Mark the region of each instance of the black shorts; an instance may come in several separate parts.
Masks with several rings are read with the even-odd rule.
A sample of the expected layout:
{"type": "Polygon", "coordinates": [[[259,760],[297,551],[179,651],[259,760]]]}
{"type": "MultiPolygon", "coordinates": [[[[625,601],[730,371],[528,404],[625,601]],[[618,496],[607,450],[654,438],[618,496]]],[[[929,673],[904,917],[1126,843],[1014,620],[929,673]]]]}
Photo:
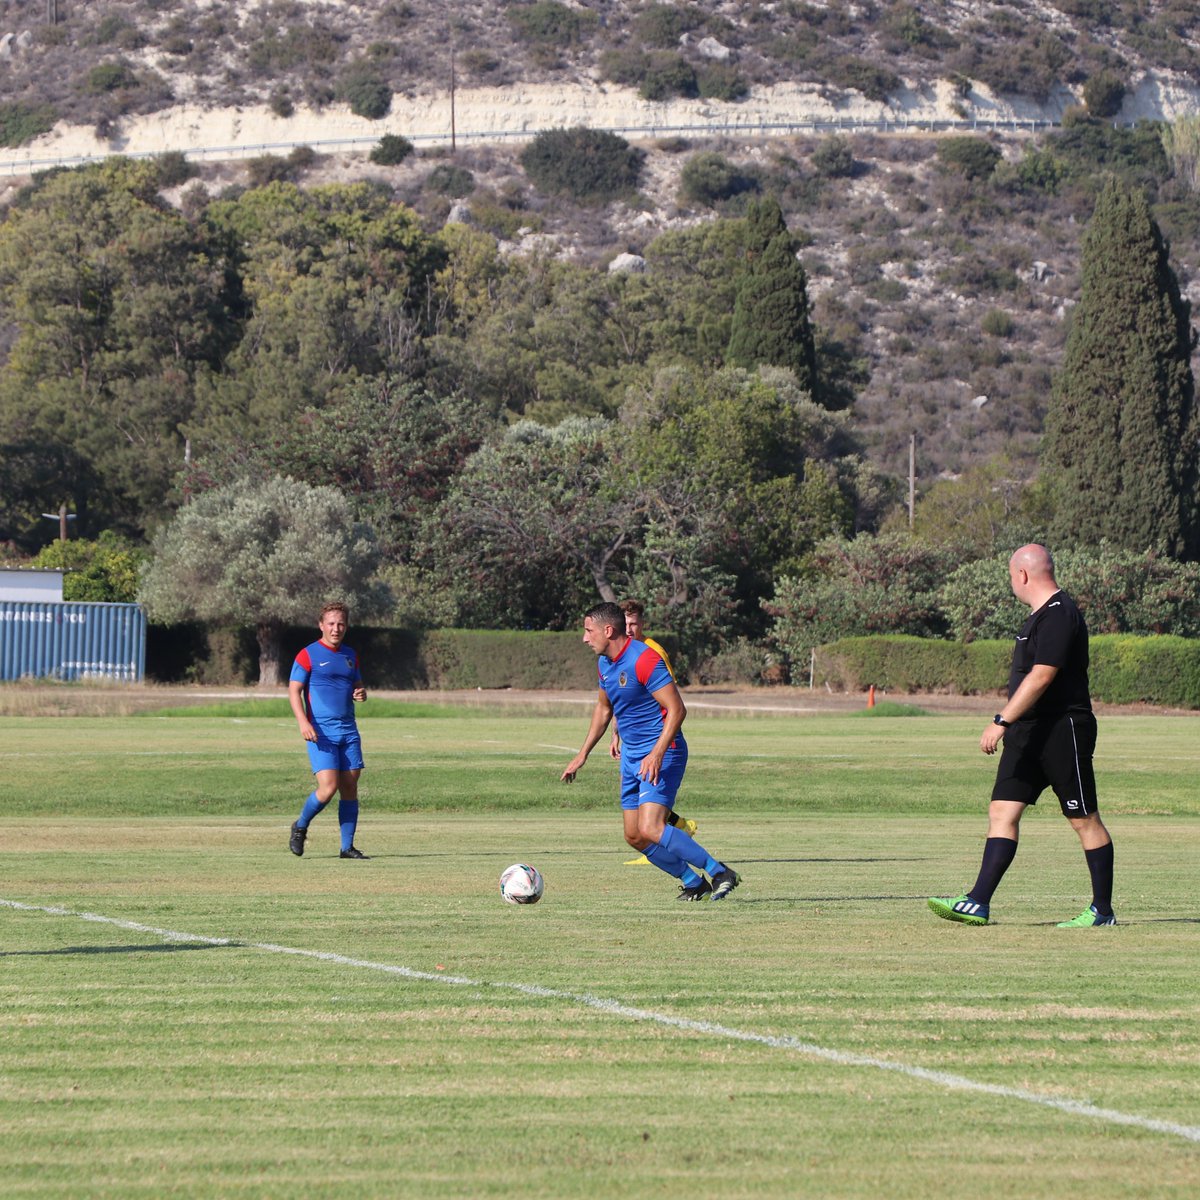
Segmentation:
{"type": "Polygon", "coordinates": [[[1093,761],[1097,730],[1094,714],[1074,711],[1060,717],[1015,723],[1005,731],[1003,750],[992,795],[993,800],[1014,801],[1032,805],[1048,785],[1058,797],[1063,814],[1068,817],[1084,817],[1098,810],[1093,761]]]}

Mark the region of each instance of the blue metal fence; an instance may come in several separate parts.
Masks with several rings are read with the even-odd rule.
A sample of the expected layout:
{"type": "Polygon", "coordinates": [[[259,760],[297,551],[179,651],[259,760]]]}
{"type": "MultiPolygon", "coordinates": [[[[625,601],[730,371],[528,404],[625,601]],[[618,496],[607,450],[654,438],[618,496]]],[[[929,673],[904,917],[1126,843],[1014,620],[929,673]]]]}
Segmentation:
{"type": "Polygon", "coordinates": [[[143,680],[145,664],[146,616],[138,604],[12,601],[0,601],[0,680],[14,680],[25,676],[66,680],[99,678],[135,682],[143,680]]]}

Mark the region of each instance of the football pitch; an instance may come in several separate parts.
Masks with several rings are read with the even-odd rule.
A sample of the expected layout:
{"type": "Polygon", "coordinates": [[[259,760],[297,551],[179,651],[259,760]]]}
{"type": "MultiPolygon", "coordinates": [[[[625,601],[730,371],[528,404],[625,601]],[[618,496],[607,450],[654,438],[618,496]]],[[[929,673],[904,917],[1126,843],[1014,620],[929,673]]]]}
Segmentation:
{"type": "Polygon", "coordinates": [[[557,780],[585,733],[587,715],[407,707],[361,721],[367,762],[358,840],[371,862],[340,861],[333,813],[317,818],[302,860],[287,853],[287,832],[310,785],[294,722],[276,709],[240,706],[212,715],[0,719],[0,1197],[412,1197],[718,1195],[724,1197],[1195,1197],[1200,1176],[1200,793],[1200,717],[1103,716],[1097,765],[1103,812],[1116,841],[1116,929],[1058,930],[1089,898],[1083,853],[1051,797],[1025,818],[1020,852],[992,906],[996,924],[978,929],[936,920],[924,899],[964,889],[975,878],[994,763],[977,750],[982,718],[951,716],[695,717],[687,724],[692,756],[678,808],[701,823],[697,839],[743,872],[744,884],[723,903],[676,904],[674,882],[653,868],[624,865],[614,766],[599,747],[573,786],[557,780]],[[504,905],[496,879],[511,861],[531,861],[546,877],[546,896],[537,906],[504,905]]]}

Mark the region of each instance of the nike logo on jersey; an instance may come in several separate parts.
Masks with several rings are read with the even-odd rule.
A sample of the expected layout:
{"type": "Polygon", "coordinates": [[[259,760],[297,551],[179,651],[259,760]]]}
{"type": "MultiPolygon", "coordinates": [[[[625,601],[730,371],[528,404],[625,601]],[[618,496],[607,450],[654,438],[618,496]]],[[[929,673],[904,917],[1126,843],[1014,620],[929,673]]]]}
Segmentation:
{"type": "Polygon", "coordinates": [[[331,660],[325,660],[321,662],[317,665],[324,667],[323,666],[329,665],[329,664],[331,660]]]}
{"type": "Polygon", "coordinates": [[[1051,601],[1046,607],[1053,607],[1060,606],[1062,602],[1055,601],[1051,601]]]}

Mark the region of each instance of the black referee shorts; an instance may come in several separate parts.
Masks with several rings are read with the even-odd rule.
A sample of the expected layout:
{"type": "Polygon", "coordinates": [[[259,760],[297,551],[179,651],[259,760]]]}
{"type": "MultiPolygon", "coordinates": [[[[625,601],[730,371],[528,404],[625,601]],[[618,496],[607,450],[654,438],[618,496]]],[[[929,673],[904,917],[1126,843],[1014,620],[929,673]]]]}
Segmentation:
{"type": "Polygon", "coordinates": [[[1035,804],[1042,791],[1049,786],[1058,797],[1063,814],[1068,817],[1085,817],[1098,809],[1093,763],[1097,732],[1095,715],[1085,712],[1072,712],[1061,716],[1015,723],[1006,730],[1003,750],[991,799],[1035,804]]]}

